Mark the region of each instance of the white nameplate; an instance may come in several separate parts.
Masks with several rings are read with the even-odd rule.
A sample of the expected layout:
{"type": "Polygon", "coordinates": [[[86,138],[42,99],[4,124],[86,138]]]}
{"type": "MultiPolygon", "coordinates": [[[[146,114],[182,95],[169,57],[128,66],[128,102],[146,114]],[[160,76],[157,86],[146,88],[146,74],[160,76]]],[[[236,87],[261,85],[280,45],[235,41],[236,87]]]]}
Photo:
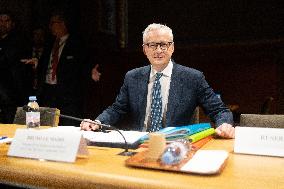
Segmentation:
{"type": "Polygon", "coordinates": [[[272,128],[267,128],[247,127],[236,127],[235,130],[235,137],[234,152],[237,153],[251,154],[260,155],[277,156],[284,157],[284,129],[272,128]]]}
{"type": "Polygon", "coordinates": [[[28,158],[42,159],[55,161],[70,162],[75,162],[77,155],[88,155],[85,139],[83,139],[81,131],[76,131],[72,130],[68,131],[64,130],[49,130],[21,129],[17,129],[13,140],[8,152],[8,156],[12,156],[28,158]]]}

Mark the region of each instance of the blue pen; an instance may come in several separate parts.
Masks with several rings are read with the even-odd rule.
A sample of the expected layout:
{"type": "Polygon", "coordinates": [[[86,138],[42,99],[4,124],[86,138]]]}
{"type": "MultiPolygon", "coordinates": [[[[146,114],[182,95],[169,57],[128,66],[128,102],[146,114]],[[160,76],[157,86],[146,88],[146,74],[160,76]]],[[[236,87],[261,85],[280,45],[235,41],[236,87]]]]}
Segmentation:
{"type": "Polygon", "coordinates": [[[0,139],[1,140],[8,138],[7,136],[1,136],[0,139]]]}

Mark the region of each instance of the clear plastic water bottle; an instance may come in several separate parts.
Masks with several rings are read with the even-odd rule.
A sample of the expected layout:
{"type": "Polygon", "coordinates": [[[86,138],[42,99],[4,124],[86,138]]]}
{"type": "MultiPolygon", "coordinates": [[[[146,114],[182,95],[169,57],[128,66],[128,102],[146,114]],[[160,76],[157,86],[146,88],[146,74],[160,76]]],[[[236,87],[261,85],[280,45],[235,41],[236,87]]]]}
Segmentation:
{"type": "Polygon", "coordinates": [[[161,156],[161,162],[166,165],[174,165],[179,164],[185,157],[186,159],[187,154],[191,149],[191,145],[189,141],[185,139],[181,139],[173,142],[166,146],[166,147],[162,155],[161,156]]]}
{"type": "Polygon", "coordinates": [[[26,113],[26,124],[27,128],[39,128],[40,126],[40,120],[39,103],[38,105],[36,96],[30,96],[28,105],[29,109],[26,113]]]}

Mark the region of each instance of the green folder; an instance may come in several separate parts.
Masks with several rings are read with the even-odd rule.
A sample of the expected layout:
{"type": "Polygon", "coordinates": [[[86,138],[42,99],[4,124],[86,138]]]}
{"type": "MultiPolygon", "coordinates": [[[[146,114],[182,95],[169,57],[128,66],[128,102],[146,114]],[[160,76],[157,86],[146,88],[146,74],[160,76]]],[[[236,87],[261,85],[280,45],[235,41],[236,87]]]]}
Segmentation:
{"type": "Polygon", "coordinates": [[[186,138],[190,140],[192,143],[200,140],[206,137],[215,133],[215,129],[214,128],[211,128],[207,129],[203,131],[197,133],[189,136],[187,137],[186,138]]]}

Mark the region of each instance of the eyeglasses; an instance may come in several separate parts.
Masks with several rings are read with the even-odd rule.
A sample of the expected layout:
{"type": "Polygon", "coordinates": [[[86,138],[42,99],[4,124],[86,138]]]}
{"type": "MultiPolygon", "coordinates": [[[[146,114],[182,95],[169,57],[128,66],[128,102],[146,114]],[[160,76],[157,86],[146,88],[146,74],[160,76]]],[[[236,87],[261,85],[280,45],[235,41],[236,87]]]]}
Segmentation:
{"type": "Polygon", "coordinates": [[[158,46],[160,46],[160,48],[163,52],[164,51],[168,50],[168,48],[171,47],[169,46],[175,42],[161,42],[159,43],[151,42],[149,43],[143,44],[143,46],[145,45],[149,46],[147,47],[151,49],[154,50],[152,51],[157,50],[158,46]]]}

